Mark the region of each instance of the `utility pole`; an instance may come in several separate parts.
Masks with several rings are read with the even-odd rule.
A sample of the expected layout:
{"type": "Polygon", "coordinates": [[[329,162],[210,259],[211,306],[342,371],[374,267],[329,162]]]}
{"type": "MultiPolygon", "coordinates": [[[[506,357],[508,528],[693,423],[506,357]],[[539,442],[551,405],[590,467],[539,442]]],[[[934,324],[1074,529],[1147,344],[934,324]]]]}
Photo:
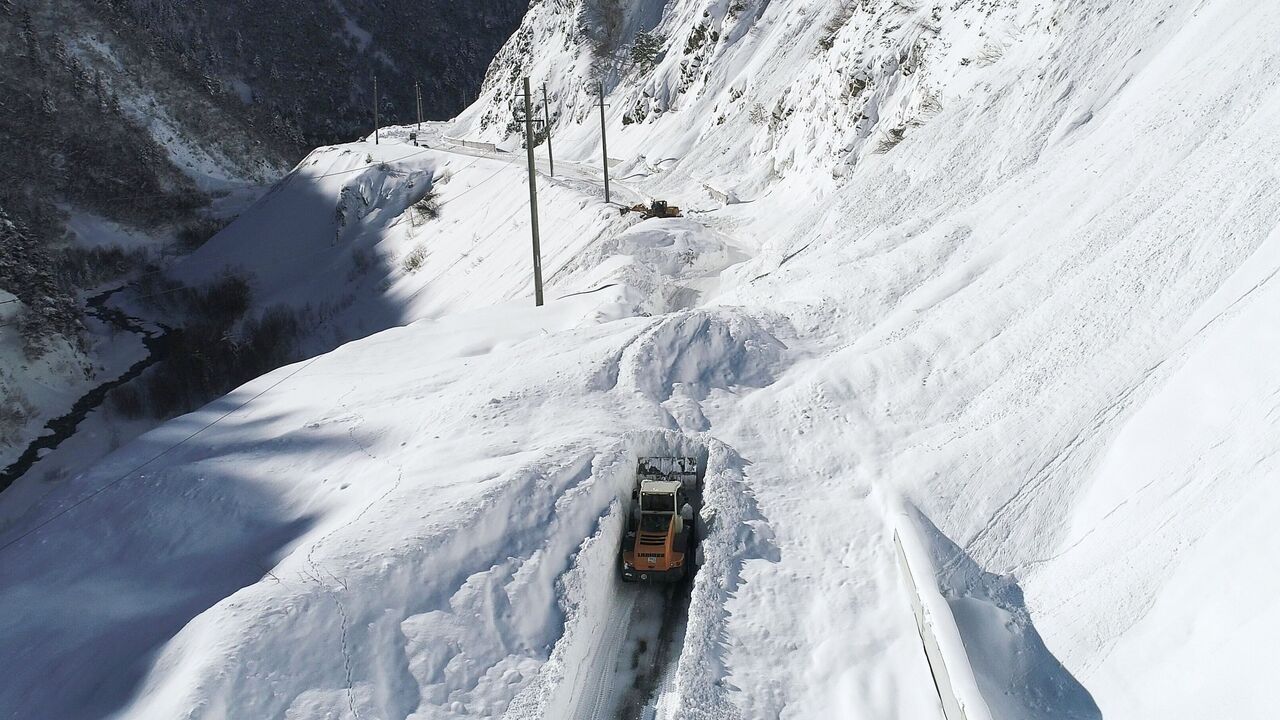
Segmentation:
{"type": "Polygon", "coordinates": [[[375,75],[373,79],[373,116],[375,132],[375,144],[379,144],[379,123],[378,100],[378,89],[377,76],[375,75]]]}
{"type": "Polygon", "coordinates": [[[422,112],[422,100],[419,82],[415,81],[416,106],[417,108],[417,131],[421,132],[422,112]]]}
{"type": "Polygon", "coordinates": [[[536,306],[543,306],[543,292],[541,266],[539,236],[537,195],[536,190],[536,173],[534,151],[533,120],[533,112],[529,77],[524,77],[524,120],[526,132],[526,143],[528,163],[530,203],[532,226],[532,244],[535,296],[536,306]]]}
{"type": "Polygon", "coordinates": [[[609,169],[607,148],[605,107],[604,84],[602,80],[599,84],[599,99],[601,123],[604,181],[605,203],[611,202],[609,179],[609,169]]]}
{"type": "Polygon", "coordinates": [[[551,120],[549,109],[549,98],[545,81],[542,86],[544,97],[544,110],[550,171],[550,175],[554,178],[554,161],[552,143],[551,120]]]}

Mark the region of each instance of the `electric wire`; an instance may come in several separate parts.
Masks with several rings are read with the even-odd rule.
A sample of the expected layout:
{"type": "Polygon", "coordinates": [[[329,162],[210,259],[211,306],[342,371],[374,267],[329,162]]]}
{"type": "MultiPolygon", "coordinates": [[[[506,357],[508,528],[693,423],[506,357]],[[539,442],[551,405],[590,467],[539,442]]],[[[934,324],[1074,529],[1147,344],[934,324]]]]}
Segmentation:
{"type": "MultiPolygon", "coordinates": [[[[46,518],[9,541],[0,544],[0,554],[40,531],[68,513],[128,479],[141,470],[200,435],[231,415],[241,410],[312,365],[323,356],[317,356],[307,361],[263,390],[141,463],[46,518]]],[[[495,178],[515,161],[502,161],[504,166],[452,198],[448,202],[455,200],[495,178]]],[[[496,229],[476,242],[481,243],[492,237],[521,210],[529,204],[526,199],[496,229]]],[[[191,288],[185,286],[133,299],[139,300],[191,288]]],[[[465,170],[486,157],[479,156],[459,170],[465,170]]],[[[7,323],[0,326],[5,327],[16,323],[7,323]]]]}
{"type": "Polygon", "coordinates": [[[155,455],[50,516],[11,540],[0,545],[0,553],[29,537],[68,513],[128,479],[142,469],[203,433],[231,415],[239,411],[312,365],[323,356],[318,356],[304,363],[252,397],[246,400],[155,455]]]}
{"type": "MultiPolygon", "coordinates": [[[[461,172],[473,166],[482,160],[492,160],[503,164],[495,172],[438,205],[440,209],[492,180],[509,166],[514,164],[514,160],[507,160],[486,156],[476,156],[472,161],[453,172],[461,172]]],[[[129,298],[134,301],[146,300],[188,290],[195,290],[199,288],[183,284],[176,287],[144,295],[136,295],[129,298]]],[[[309,176],[309,179],[317,179],[366,170],[380,163],[314,176],[309,176]]],[[[136,286],[142,280],[167,273],[167,268],[144,273],[133,278],[126,285],[136,286]]],[[[322,246],[297,256],[294,259],[304,259],[331,250],[333,246],[322,246]]],[[[401,161],[429,151],[430,147],[425,149],[383,162],[388,164],[401,161]]],[[[9,303],[20,302],[20,297],[1,301],[0,305],[9,303]]],[[[0,327],[6,327],[13,324],[0,324],[0,327]]]]}

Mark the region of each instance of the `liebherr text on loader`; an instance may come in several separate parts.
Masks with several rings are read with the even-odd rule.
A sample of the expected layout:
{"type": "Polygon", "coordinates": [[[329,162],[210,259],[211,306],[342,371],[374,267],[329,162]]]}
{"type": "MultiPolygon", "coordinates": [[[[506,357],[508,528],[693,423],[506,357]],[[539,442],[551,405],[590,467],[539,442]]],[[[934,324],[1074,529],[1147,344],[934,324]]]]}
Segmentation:
{"type": "Polygon", "coordinates": [[[673,582],[685,578],[694,559],[695,541],[694,504],[697,500],[697,461],[692,458],[670,457],[639,458],[636,485],[633,490],[621,550],[622,580],[628,582],[673,582]]]}

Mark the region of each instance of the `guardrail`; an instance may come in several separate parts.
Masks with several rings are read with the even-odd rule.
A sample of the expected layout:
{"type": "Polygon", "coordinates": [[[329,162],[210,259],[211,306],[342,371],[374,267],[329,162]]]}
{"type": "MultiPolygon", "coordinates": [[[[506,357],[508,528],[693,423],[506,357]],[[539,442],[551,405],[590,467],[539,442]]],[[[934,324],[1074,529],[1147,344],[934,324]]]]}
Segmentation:
{"type": "Polygon", "coordinates": [[[946,600],[938,589],[929,555],[913,522],[904,516],[903,525],[894,532],[896,553],[911,596],[914,615],[945,720],[992,720],[990,711],[980,693],[954,617],[946,600]],[[921,571],[928,570],[928,576],[919,577],[913,567],[921,571]]]}
{"type": "Polygon", "coordinates": [[[445,140],[451,143],[471,149],[475,149],[487,152],[496,153],[497,149],[496,144],[489,142],[482,142],[444,136],[445,140]]]}

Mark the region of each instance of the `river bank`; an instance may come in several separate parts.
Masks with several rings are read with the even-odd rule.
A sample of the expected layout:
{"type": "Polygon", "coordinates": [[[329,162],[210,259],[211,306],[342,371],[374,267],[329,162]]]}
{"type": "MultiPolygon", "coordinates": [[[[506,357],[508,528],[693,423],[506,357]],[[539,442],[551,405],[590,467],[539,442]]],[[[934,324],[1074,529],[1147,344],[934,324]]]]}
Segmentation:
{"type": "Polygon", "coordinates": [[[159,420],[151,419],[129,421],[114,417],[108,418],[104,407],[112,391],[135,380],[169,355],[178,331],[162,324],[137,318],[110,304],[111,298],[129,286],[123,285],[93,295],[85,301],[85,314],[99,345],[100,382],[83,394],[68,411],[47,421],[40,435],[30,442],[19,456],[0,471],[0,528],[21,516],[46,493],[48,485],[81,470],[122,443],[154,426],[159,420]],[[127,349],[121,338],[122,332],[132,335],[140,341],[142,355],[138,356],[137,348],[127,349]]]}

